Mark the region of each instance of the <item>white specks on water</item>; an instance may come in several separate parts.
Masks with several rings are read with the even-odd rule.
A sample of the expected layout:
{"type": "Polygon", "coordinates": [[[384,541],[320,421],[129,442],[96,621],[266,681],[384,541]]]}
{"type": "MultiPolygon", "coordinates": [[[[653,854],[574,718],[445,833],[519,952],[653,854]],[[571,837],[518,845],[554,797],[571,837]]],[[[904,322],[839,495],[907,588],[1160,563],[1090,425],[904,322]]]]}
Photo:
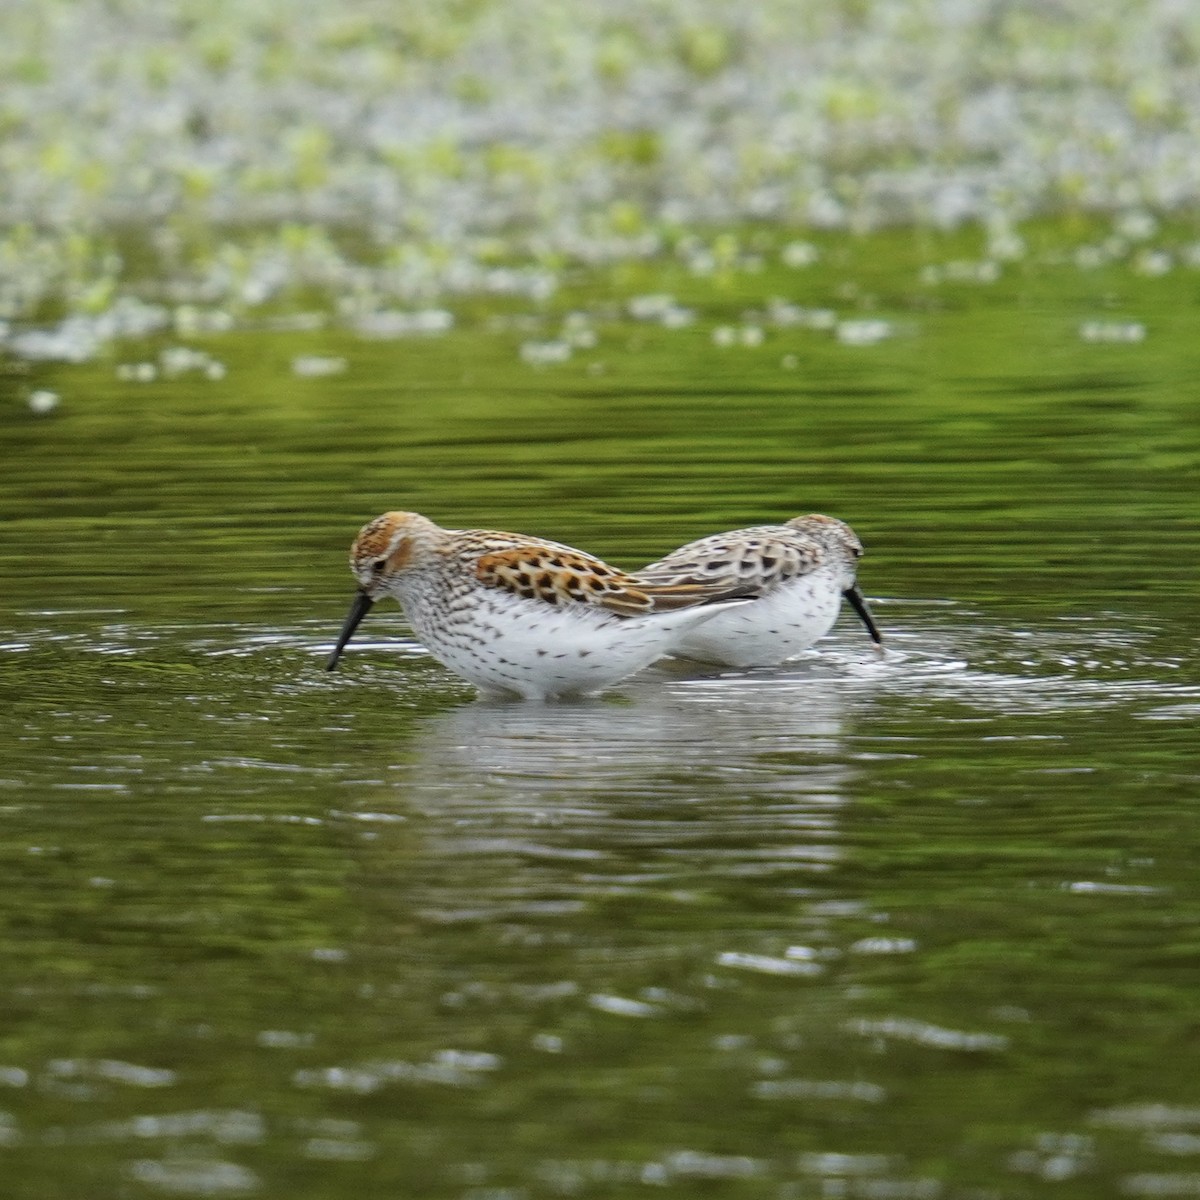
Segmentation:
{"type": "Polygon", "coordinates": [[[870,937],[861,939],[851,944],[848,948],[848,952],[853,954],[874,955],[892,955],[914,953],[918,947],[915,940],[907,938],[870,937]]]}
{"type": "Polygon", "coordinates": [[[809,267],[820,260],[820,252],[817,246],[810,242],[802,240],[794,240],[785,244],[780,251],[780,260],[784,266],[795,269],[809,267]]]}
{"type": "Polygon", "coordinates": [[[923,267],[919,274],[920,282],[927,286],[935,286],[947,283],[964,283],[984,285],[996,283],[1001,277],[1002,271],[1001,264],[992,258],[978,261],[966,260],[951,261],[943,264],[929,264],[923,267]]]}
{"type": "Polygon", "coordinates": [[[661,1007],[636,999],[603,993],[596,993],[589,996],[587,1002],[590,1007],[610,1015],[633,1018],[649,1018],[659,1016],[664,1011],[661,1007]]]}
{"type": "Polygon", "coordinates": [[[1133,260],[1132,267],[1135,274],[1150,277],[1158,277],[1169,273],[1174,265],[1174,260],[1171,254],[1166,251],[1157,249],[1147,249],[1140,252],[1133,260]]]}
{"type": "Polygon", "coordinates": [[[793,945],[788,947],[785,953],[785,958],[794,961],[815,961],[819,956],[821,952],[812,947],[804,945],[793,945]]]}
{"type": "Polygon", "coordinates": [[[159,354],[159,360],[163,374],[168,377],[173,377],[204,370],[211,360],[207,353],[183,345],[167,346],[159,354]]]}
{"type": "Polygon", "coordinates": [[[877,1039],[909,1042],[929,1048],[976,1053],[1005,1051],[1010,1041],[1006,1036],[986,1033],[972,1033],[947,1028],[913,1019],[901,1018],[859,1019],[847,1023],[846,1028],[849,1032],[877,1039]]]}
{"type": "Polygon", "coordinates": [[[713,1038],[712,1045],[715,1050],[727,1053],[750,1049],[753,1045],[753,1038],[745,1034],[721,1034],[713,1038]]]}
{"type": "Polygon", "coordinates": [[[330,818],[338,818],[351,821],[373,824],[398,824],[405,823],[408,819],[405,815],[392,812],[361,810],[357,811],[331,810],[329,814],[330,818]]]}
{"type": "Polygon", "coordinates": [[[36,361],[85,362],[95,357],[103,342],[94,332],[89,321],[81,318],[67,320],[52,329],[33,329],[13,334],[9,337],[7,347],[18,357],[36,361]]]}
{"type": "Polygon", "coordinates": [[[30,393],[27,403],[30,410],[37,415],[45,415],[54,411],[60,405],[60,397],[58,393],[45,389],[39,389],[30,393]]]}
{"type": "Polygon", "coordinates": [[[315,1041],[314,1035],[310,1033],[302,1033],[285,1030],[262,1030],[257,1035],[255,1039],[257,1045],[267,1048],[278,1049],[293,1049],[311,1047],[315,1041]]]}
{"type": "Polygon", "coordinates": [[[675,306],[675,298],[671,295],[664,292],[631,296],[626,303],[626,308],[630,316],[637,320],[660,320],[664,312],[668,311],[675,306]]]}
{"type": "MultiPolygon", "coordinates": [[[[888,1155],[866,1153],[860,1154],[833,1152],[809,1152],[801,1155],[797,1164],[799,1169],[806,1174],[834,1177],[845,1177],[878,1175],[893,1168],[893,1159],[888,1155]]],[[[891,1193],[884,1192],[885,1197],[891,1193]]]]}
{"type": "Polygon", "coordinates": [[[680,306],[674,306],[663,312],[659,319],[664,328],[676,330],[692,325],[696,319],[696,312],[692,309],[680,306]]]}
{"type": "Polygon", "coordinates": [[[350,323],[352,329],[361,337],[379,340],[385,340],[417,336],[435,336],[447,333],[454,327],[455,317],[450,311],[440,308],[429,308],[412,311],[386,309],[360,312],[352,316],[350,323]]]}
{"type": "Polygon", "coordinates": [[[225,364],[215,359],[206,352],[183,346],[165,347],[160,353],[157,362],[145,361],[119,363],[115,368],[116,377],[123,382],[150,383],[162,378],[170,379],[186,375],[199,375],[209,380],[218,381],[224,379],[227,373],[225,364]]]}
{"type": "Polygon", "coordinates": [[[117,379],[123,382],[146,383],[154,382],[159,376],[159,368],[155,363],[142,361],[131,363],[118,363],[115,370],[117,379]]]}
{"type": "Polygon", "coordinates": [[[238,1109],[206,1109],[169,1113],[143,1114],[124,1119],[107,1121],[87,1127],[73,1136],[85,1141],[133,1141],[176,1140],[184,1138],[206,1138],[223,1145],[258,1145],[268,1137],[267,1123],[258,1112],[238,1109]]]}
{"type": "Polygon", "coordinates": [[[599,336],[593,324],[592,318],[585,312],[569,312],[563,320],[561,338],[576,349],[592,349],[598,344],[599,336]]]}
{"type": "Polygon", "coordinates": [[[1160,894],[1162,889],[1152,886],[1110,883],[1103,881],[1075,881],[1063,884],[1063,890],[1069,893],[1078,895],[1129,896],[1147,896],[1160,894]]]}
{"type": "Polygon", "coordinates": [[[1058,1182],[1073,1178],[1091,1169],[1094,1165],[1095,1153],[1094,1139],[1082,1134],[1041,1133],[1036,1136],[1033,1148],[1016,1151],[1008,1157],[1007,1164],[1010,1170],[1035,1176],[1051,1182],[1058,1182]]]}
{"type": "Polygon", "coordinates": [[[1144,712],[1131,714],[1137,719],[1149,720],[1194,722],[1200,719],[1200,703],[1182,703],[1152,708],[1144,712]]]}
{"type": "Polygon", "coordinates": [[[1193,1156],[1200,1155],[1200,1135],[1186,1132],[1155,1132],[1146,1136],[1145,1142],[1149,1147],[1162,1153],[1184,1156],[1193,1156]]]}
{"type": "Polygon", "coordinates": [[[144,1066],[119,1060],[105,1059],[56,1059],[46,1063],[45,1076],[55,1080],[80,1080],[118,1083],[133,1087],[152,1088],[170,1087],[177,1082],[177,1073],[171,1070],[144,1066]]]}
{"type": "Polygon", "coordinates": [[[876,318],[865,318],[838,321],[835,332],[837,340],[844,345],[861,346],[875,345],[893,335],[894,328],[890,321],[876,318]]]}
{"type": "Polygon", "coordinates": [[[1149,1102],[1095,1110],[1089,1115],[1089,1124],[1138,1131],[1151,1131],[1193,1129],[1200,1130],[1200,1105],[1175,1105],[1162,1103],[1149,1102]]]}
{"type": "Polygon", "coordinates": [[[762,345],[765,339],[765,332],[761,326],[752,324],[745,324],[740,326],[720,325],[714,328],[711,335],[712,344],[721,348],[729,348],[738,346],[746,348],[756,348],[762,345]]]}
{"type": "Polygon", "coordinates": [[[15,1119],[8,1113],[0,1111],[0,1148],[14,1147],[21,1144],[23,1137],[22,1133],[15,1119]]]}
{"type": "Polygon", "coordinates": [[[696,320],[696,313],[691,309],[679,304],[673,295],[665,293],[651,293],[631,297],[626,303],[626,311],[634,320],[657,323],[668,329],[681,329],[690,325],[696,320]]]}
{"type": "Polygon", "coordinates": [[[1118,214],[1114,221],[1114,232],[1119,236],[1130,241],[1146,241],[1158,233],[1159,223],[1155,215],[1144,209],[1131,209],[1118,214]]]}
{"type": "Polygon", "coordinates": [[[542,367],[563,364],[572,358],[573,347],[570,341],[556,339],[543,341],[531,340],[522,343],[519,349],[519,357],[527,364],[537,367],[542,367]]]}
{"type": "Polygon", "coordinates": [[[433,1084],[454,1087],[473,1087],[480,1084],[482,1076],[500,1068],[503,1060],[491,1053],[450,1050],[439,1051],[427,1062],[388,1061],[370,1062],[351,1067],[341,1066],[299,1070],[293,1074],[293,1082],[297,1087],[320,1088],[368,1095],[388,1085],[416,1085],[433,1084]]]}
{"type": "Polygon", "coordinates": [[[160,1160],[146,1159],[133,1162],[126,1169],[127,1176],[132,1180],[167,1193],[186,1196],[221,1196],[254,1192],[260,1188],[260,1179],[254,1172],[236,1163],[208,1158],[179,1156],[160,1160]]]}
{"type": "Polygon", "coordinates": [[[330,964],[346,962],[349,954],[344,949],[336,947],[319,947],[312,950],[310,956],[314,962],[330,964]]]}
{"type": "Polygon", "coordinates": [[[717,954],[715,962],[719,966],[771,975],[812,978],[823,973],[823,966],[804,958],[783,957],[735,951],[727,951],[717,954]]]}
{"type": "Polygon", "coordinates": [[[623,1184],[662,1187],[670,1187],[680,1181],[704,1179],[715,1180],[734,1180],[760,1177],[768,1172],[771,1165],[767,1160],[738,1155],[721,1155],[689,1149],[682,1149],[649,1161],[590,1159],[546,1160],[537,1169],[538,1179],[555,1194],[572,1195],[623,1184]]]}
{"type": "Polygon", "coordinates": [[[291,368],[294,375],[303,378],[320,378],[343,374],[347,369],[348,363],[344,357],[336,356],[303,355],[292,358],[291,368]]]}
{"type": "Polygon", "coordinates": [[[89,361],[108,343],[116,339],[148,336],[169,327],[171,311],[163,305],[149,304],[131,295],[117,298],[108,308],[97,313],[83,312],[71,314],[55,325],[43,328],[32,328],[10,332],[7,338],[7,348],[19,357],[32,360],[77,363],[89,361]]]}
{"type": "Polygon", "coordinates": [[[768,1166],[764,1161],[747,1156],[734,1156],[720,1155],[684,1149],[667,1156],[661,1163],[667,1178],[744,1179],[762,1175],[768,1166]]]}
{"type": "Polygon", "coordinates": [[[837,313],[832,309],[817,307],[806,307],[780,297],[772,297],[767,300],[766,311],[767,319],[773,326],[781,328],[803,328],[812,330],[829,331],[837,326],[837,313]]]}
{"type": "Polygon", "coordinates": [[[1164,1198],[1191,1197],[1200,1197],[1200,1173],[1140,1173],[1126,1176],[1120,1180],[1120,1189],[1123,1194],[1135,1197],[1164,1198]]]}
{"type": "Polygon", "coordinates": [[[176,306],[172,314],[172,322],[175,333],[184,338],[227,332],[234,328],[236,321],[232,312],[225,308],[207,307],[186,303],[176,306]]]}
{"type": "Polygon", "coordinates": [[[1096,270],[1107,265],[1113,260],[1114,256],[1106,246],[1090,244],[1085,244],[1076,248],[1073,256],[1074,262],[1077,268],[1084,271],[1096,270]]]}
{"type": "Polygon", "coordinates": [[[989,258],[998,262],[1014,262],[1025,258],[1028,252],[1027,242],[1014,228],[1008,216],[999,212],[991,215],[987,221],[988,230],[987,253],[989,258]]]}
{"type": "Polygon", "coordinates": [[[873,1104],[884,1102],[887,1095],[886,1090],[879,1085],[859,1080],[819,1080],[799,1078],[778,1078],[757,1081],[750,1087],[750,1094],[758,1099],[779,1100],[848,1101],[873,1104]]]}
{"type": "Polygon", "coordinates": [[[1088,320],[1080,324],[1078,331],[1081,340],[1092,343],[1127,344],[1136,344],[1144,341],[1147,333],[1145,325],[1135,321],[1088,320]]]}

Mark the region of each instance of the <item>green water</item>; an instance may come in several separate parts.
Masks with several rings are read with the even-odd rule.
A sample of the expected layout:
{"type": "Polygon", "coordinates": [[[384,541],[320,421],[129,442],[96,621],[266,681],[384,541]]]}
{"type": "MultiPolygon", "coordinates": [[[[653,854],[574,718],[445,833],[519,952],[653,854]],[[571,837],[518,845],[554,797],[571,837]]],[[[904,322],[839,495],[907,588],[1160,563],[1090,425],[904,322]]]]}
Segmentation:
{"type": "Polygon", "coordinates": [[[994,1198],[1200,1195],[1197,583],[1200,502],[1195,269],[1140,276],[1121,263],[1089,272],[1036,253],[989,285],[921,283],[919,267],[964,254],[962,245],[898,235],[848,243],[803,275],[768,266],[699,280],[659,263],[584,278],[550,310],[468,304],[445,336],[368,341],[329,324],[310,333],[251,329],[186,339],[226,369],[133,383],[117,373],[180,339],[127,343],[89,365],[11,367],[3,377],[0,640],[0,1179],[10,1200],[110,1196],[397,1197],[533,1200],[549,1197],[994,1198]],[[411,642],[397,610],[374,612],[336,674],[320,669],[353,589],[344,556],[357,526],[387,507],[418,509],[442,523],[546,534],[632,567],[702,533],[818,510],[850,520],[869,548],[860,575],[891,649],[881,662],[851,615],[817,651],[777,669],[706,671],[666,663],[594,702],[486,705],[411,642]],[[770,296],[891,325],[878,344],[860,345],[765,317],[770,296]],[[541,368],[520,359],[522,342],[555,339],[568,310],[586,311],[596,342],[541,368]],[[627,298],[665,290],[697,317],[678,329],[628,315],[627,298]],[[1093,321],[1140,323],[1141,341],[1088,342],[1079,327],[1093,321]],[[302,354],[345,359],[342,373],[302,378],[291,365],[302,354]],[[32,388],[58,393],[53,412],[29,411],[32,388]]]}

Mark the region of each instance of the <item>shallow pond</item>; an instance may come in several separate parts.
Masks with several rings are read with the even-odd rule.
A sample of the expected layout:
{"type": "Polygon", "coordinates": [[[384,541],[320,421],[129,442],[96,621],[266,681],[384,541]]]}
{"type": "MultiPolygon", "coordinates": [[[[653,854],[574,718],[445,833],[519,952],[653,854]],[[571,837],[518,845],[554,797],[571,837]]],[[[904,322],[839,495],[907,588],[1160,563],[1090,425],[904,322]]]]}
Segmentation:
{"type": "Polygon", "coordinates": [[[460,1197],[481,1200],[653,1195],[882,1198],[1200,1196],[1200,1075],[1196,1039],[1200,842],[1196,604],[1200,511],[1195,269],[1138,275],[1125,260],[1088,271],[1048,254],[976,279],[955,243],[895,236],[852,243],[805,273],[767,265],[698,281],[668,263],[590,277],[552,311],[471,311],[440,335],[367,338],[328,323],[189,336],[193,359],[161,357],[173,339],[121,344],[107,359],[5,376],[0,730],[0,1166],[6,1196],[460,1197]],[[631,567],[699,534],[819,510],[849,519],[869,547],[860,576],[890,646],[881,660],[850,615],[816,651],[778,669],[712,671],[666,662],[598,700],[567,704],[483,703],[410,640],[398,610],[379,607],[334,675],[320,669],[352,590],[345,549],[360,523],[388,507],[416,508],[448,526],[488,525],[556,537],[631,567]]]}

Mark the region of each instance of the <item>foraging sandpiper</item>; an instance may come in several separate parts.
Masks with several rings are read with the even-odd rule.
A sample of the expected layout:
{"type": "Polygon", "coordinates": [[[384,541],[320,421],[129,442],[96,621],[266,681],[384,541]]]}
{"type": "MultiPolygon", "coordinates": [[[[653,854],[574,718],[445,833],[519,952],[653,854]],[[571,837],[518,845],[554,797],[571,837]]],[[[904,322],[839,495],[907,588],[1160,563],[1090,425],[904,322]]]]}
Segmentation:
{"type": "Polygon", "coordinates": [[[636,572],[638,578],[664,587],[693,585],[753,596],[753,602],[720,612],[702,625],[680,630],[670,653],[679,657],[739,667],[778,664],[812,645],[833,627],[843,596],[849,601],[879,649],[883,641],[856,579],[857,562],[863,551],[862,543],[846,523],[821,514],[794,517],[785,524],[753,527],[712,535],[687,544],[636,572]]]}
{"type": "Polygon", "coordinates": [[[536,538],[487,530],[447,530],[415,512],[388,512],[365,525],[353,543],[349,565],[360,587],[326,667],[332,670],[360,622],[378,598],[392,594],[402,605],[414,634],[439,661],[486,692],[514,693],[532,699],[595,693],[635,673],[667,653],[679,637],[745,602],[746,584],[721,578],[671,581],[642,580],[568,546],[536,538]]]}

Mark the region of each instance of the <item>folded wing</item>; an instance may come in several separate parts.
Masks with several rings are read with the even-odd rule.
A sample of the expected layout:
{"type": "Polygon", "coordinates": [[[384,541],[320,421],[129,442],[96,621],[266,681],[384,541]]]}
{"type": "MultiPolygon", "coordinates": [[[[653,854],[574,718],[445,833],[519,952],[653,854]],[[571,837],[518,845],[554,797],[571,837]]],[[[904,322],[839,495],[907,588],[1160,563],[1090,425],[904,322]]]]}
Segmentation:
{"type": "Polygon", "coordinates": [[[821,566],[827,555],[825,548],[816,540],[792,531],[763,527],[713,535],[685,545],[665,557],[638,570],[637,579],[668,586],[696,584],[740,590],[741,595],[757,596],[788,580],[808,574],[821,566]]]}
{"type": "Polygon", "coordinates": [[[504,590],[526,599],[557,605],[581,604],[594,606],[625,618],[744,597],[751,594],[743,584],[731,585],[723,580],[646,578],[621,571],[592,556],[556,544],[528,543],[488,552],[479,558],[475,574],[483,585],[504,590]]]}

